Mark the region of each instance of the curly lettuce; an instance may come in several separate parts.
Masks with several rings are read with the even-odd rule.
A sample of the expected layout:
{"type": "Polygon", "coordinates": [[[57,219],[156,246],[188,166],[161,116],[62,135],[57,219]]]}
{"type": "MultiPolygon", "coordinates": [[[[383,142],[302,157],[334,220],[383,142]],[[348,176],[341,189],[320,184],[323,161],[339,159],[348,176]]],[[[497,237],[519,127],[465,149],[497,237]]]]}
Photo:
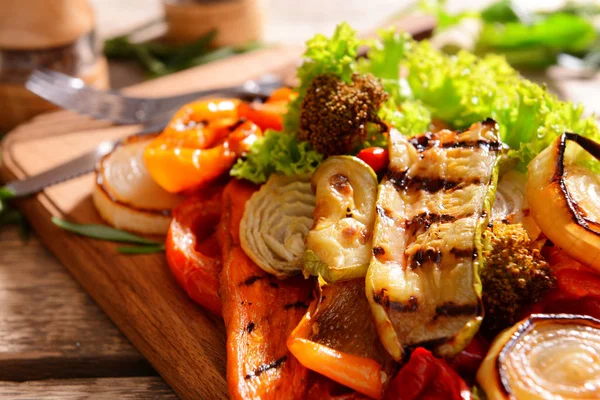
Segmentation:
{"type": "MultiPolygon", "coordinates": [[[[381,118],[408,137],[428,130],[432,119],[438,119],[457,129],[465,128],[475,122],[491,117],[498,122],[503,141],[510,146],[512,156],[520,160],[522,168],[563,132],[572,131],[600,142],[600,132],[594,117],[583,117],[583,107],[559,99],[544,88],[523,78],[501,56],[489,55],[481,58],[463,50],[455,55],[448,55],[434,48],[427,42],[416,42],[408,35],[389,30],[381,31],[379,39],[362,42],[348,24],[340,24],[330,39],[320,34],[308,41],[303,64],[297,71],[299,82],[297,96],[290,104],[284,120],[284,133],[270,131],[253,145],[251,152],[234,166],[231,175],[258,183],[265,182],[271,173],[300,174],[312,172],[324,157],[312,149],[308,143],[299,141],[296,136],[299,124],[300,107],[307,90],[314,78],[323,73],[333,73],[348,83],[353,73],[369,73],[380,79],[390,97],[378,112],[381,118]],[[370,48],[367,58],[357,61],[358,48],[367,43],[370,48]]],[[[385,146],[386,136],[373,137],[366,145],[385,146]]],[[[600,172],[599,163],[586,163],[591,168],[600,172]]]]}
{"type": "Polygon", "coordinates": [[[295,135],[267,129],[264,136],[253,143],[249,153],[243,159],[239,159],[232,169],[230,175],[241,179],[245,179],[257,184],[264,183],[272,173],[281,173],[289,176],[311,174],[323,160],[323,155],[313,150],[308,142],[299,141],[295,135]]]}

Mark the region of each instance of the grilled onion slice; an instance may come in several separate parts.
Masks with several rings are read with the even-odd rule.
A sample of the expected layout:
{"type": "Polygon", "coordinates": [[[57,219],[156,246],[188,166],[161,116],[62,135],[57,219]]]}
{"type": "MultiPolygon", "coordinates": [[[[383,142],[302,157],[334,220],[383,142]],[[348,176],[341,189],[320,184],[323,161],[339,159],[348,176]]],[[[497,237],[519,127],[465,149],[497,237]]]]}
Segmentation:
{"type": "Polygon", "coordinates": [[[387,174],[379,189],[373,243],[373,256],[367,273],[366,291],[376,322],[382,343],[396,360],[402,360],[406,348],[428,346],[442,356],[451,356],[463,349],[477,331],[482,319],[481,284],[478,273],[482,260],[482,233],[487,225],[497,182],[498,162],[502,146],[495,121],[487,120],[473,125],[466,131],[458,133],[447,130],[417,136],[409,142],[396,131],[390,131],[390,164],[387,174]]]}
{"type": "Polygon", "coordinates": [[[99,213],[108,223],[117,228],[147,234],[166,234],[171,220],[171,209],[184,200],[182,196],[166,192],[152,179],[144,164],[143,155],[145,148],[154,137],[132,137],[126,140],[107,155],[98,164],[96,170],[96,183],[93,193],[93,201],[99,213]]]}
{"type": "Polygon", "coordinates": [[[302,259],[305,248],[304,243],[306,235],[313,222],[313,213],[315,206],[315,198],[308,178],[273,174],[262,188],[254,193],[246,205],[240,228],[240,237],[241,245],[245,253],[263,270],[280,278],[285,278],[302,271],[302,259]]]}
{"type": "Polygon", "coordinates": [[[600,144],[573,133],[564,133],[550,146],[538,155],[529,165],[529,177],[527,185],[527,198],[533,218],[546,236],[573,258],[582,263],[600,271],[600,176],[580,166],[568,162],[567,156],[576,143],[593,156],[600,160],[600,144]]]}
{"type": "Polygon", "coordinates": [[[535,314],[500,334],[493,343],[477,374],[477,381],[485,392],[489,400],[512,399],[526,400],[535,399],[600,399],[600,321],[590,317],[565,314],[547,315],[535,314]]]}
{"type": "Polygon", "coordinates": [[[494,222],[498,221],[508,224],[516,224],[521,223],[523,227],[527,232],[530,239],[534,242],[542,232],[531,215],[529,207],[527,203],[526,191],[527,177],[526,175],[516,170],[511,170],[500,177],[496,192],[496,198],[492,210],[491,220],[494,222]]]}
{"type": "Polygon", "coordinates": [[[372,234],[375,217],[375,206],[378,180],[372,168],[358,158],[350,156],[335,156],[329,158],[321,164],[312,176],[312,184],[315,189],[317,205],[314,214],[314,224],[306,238],[307,249],[304,268],[305,273],[321,277],[330,283],[340,280],[346,280],[365,276],[371,257],[372,234]]]}

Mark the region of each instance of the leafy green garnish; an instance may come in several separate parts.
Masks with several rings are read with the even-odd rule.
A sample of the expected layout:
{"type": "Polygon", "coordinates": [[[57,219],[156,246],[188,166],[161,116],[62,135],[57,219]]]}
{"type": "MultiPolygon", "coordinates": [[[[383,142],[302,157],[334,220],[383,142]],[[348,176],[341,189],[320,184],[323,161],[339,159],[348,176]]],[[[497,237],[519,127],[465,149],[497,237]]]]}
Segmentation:
{"type": "Polygon", "coordinates": [[[262,183],[266,181],[271,173],[277,172],[287,175],[298,175],[309,174],[313,172],[323,159],[323,155],[311,149],[309,142],[302,142],[297,139],[296,135],[269,130],[267,130],[264,136],[256,141],[252,146],[250,151],[243,160],[238,160],[231,171],[231,175],[238,178],[247,180],[257,183],[262,183]]]}
{"type": "Polygon", "coordinates": [[[157,246],[149,245],[144,246],[120,246],[115,249],[122,254],[132,255],[141,254],[148,254],[161,252],[165,251],[165,245],[155,245],[157,246]]]}
{"type": "Polygon", "coordinates": [[[79,235],[101,240],[117,242],[131,243],[154,246],[158,246],[162,245],[161,243],[121,230],[104,225],[92,224],[81,224],[70,222],[60,218],[52,217],[52,222],[59,227],[70,232],[75,233],[79,235]]]}
{"type": "MultiPolygon", "coordinates": [[[[214,29],[192,43],[181,45],[168,44],[154,41],[138,43],[131,39],[139,30],[130,33],[106,40],[104,47],[104,53],[109,59],[134,60],[148,73],[149,77],[157,77],[214,61],[255,49],[259,46],[255,43],[249,43],[248,45],[235,47],[229,46],[213,50],[211,46],[217,33],[214,29]]],[[[139,29],[145,31],[147,25],[139,29]]]]}
{"type": "Polygon", "coordinates": [[[297,132],[299,124],[300,108],[305,95],[314,78],[322,74],[333,74],[349,84],[352,75],[356,68],[356,59],[361,42],[357,37],[356,32],[346,23],[341,23],[336,29],[332,37],[328,38],[320,33],[316,35],[306,43],[307,48],[304,54],[303,64],[297,70],[297,77],[300,83],[296,90],[298,94],[296,98],[291,101],[284,119],[284,132],[297,132]]]}
{"type": "Polygon", "coordinates": [[[14,192],[9,189],[5,187],[0,187],[0,199],[5,200],[9,199],[14,197],[14,192]]]}

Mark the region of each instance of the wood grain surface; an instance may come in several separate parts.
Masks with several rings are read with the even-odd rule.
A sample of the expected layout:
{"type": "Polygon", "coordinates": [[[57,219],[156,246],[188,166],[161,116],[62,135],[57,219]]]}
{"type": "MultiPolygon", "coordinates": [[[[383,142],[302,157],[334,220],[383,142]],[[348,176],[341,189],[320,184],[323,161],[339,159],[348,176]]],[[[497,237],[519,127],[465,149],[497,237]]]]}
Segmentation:
{"type": "Polygon", "coordinates": [[[25,243],[20,237],[17,229],[4,229],[0,230],[0,380],[30,380],[34,379],[150,375],[156,374],[149,364],[116,328],[104,314],[69,276],[63,266],[34,238],[25,243]]]}
{"type": "Polygon", "coordinates": [[[62,400],[82,400],[86,399],[103,400],[130,400],[137,399],[174,400],[179,399],[159,377],[140,377],[136,378],[107,378],[85,379],[53,380],[19,382],[4,382],[0,387],[0,398],[15,400],[36,400],[40,399],[51,400],[57,399],[62,400]]]}

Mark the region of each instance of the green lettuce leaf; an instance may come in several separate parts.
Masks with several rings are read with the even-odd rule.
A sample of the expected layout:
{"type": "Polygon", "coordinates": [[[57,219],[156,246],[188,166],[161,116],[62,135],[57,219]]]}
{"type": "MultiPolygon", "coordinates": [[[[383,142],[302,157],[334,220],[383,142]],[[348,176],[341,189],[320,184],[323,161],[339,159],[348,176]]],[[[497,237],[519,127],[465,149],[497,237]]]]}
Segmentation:
{"type": "Polygon", "coordinates": [[[245,179],[258,184],[265,182],[272,173],[281,173],[289,176],[311,174],[316,169],[323,159],[323,155],[311,149],[309,142],[300,142],[295,135],[267,129],[264,136],[256,141],[252,146],[250,151],[243,159],[239,159],[232,169],[230,175],[241,179],[245,179]]]}

